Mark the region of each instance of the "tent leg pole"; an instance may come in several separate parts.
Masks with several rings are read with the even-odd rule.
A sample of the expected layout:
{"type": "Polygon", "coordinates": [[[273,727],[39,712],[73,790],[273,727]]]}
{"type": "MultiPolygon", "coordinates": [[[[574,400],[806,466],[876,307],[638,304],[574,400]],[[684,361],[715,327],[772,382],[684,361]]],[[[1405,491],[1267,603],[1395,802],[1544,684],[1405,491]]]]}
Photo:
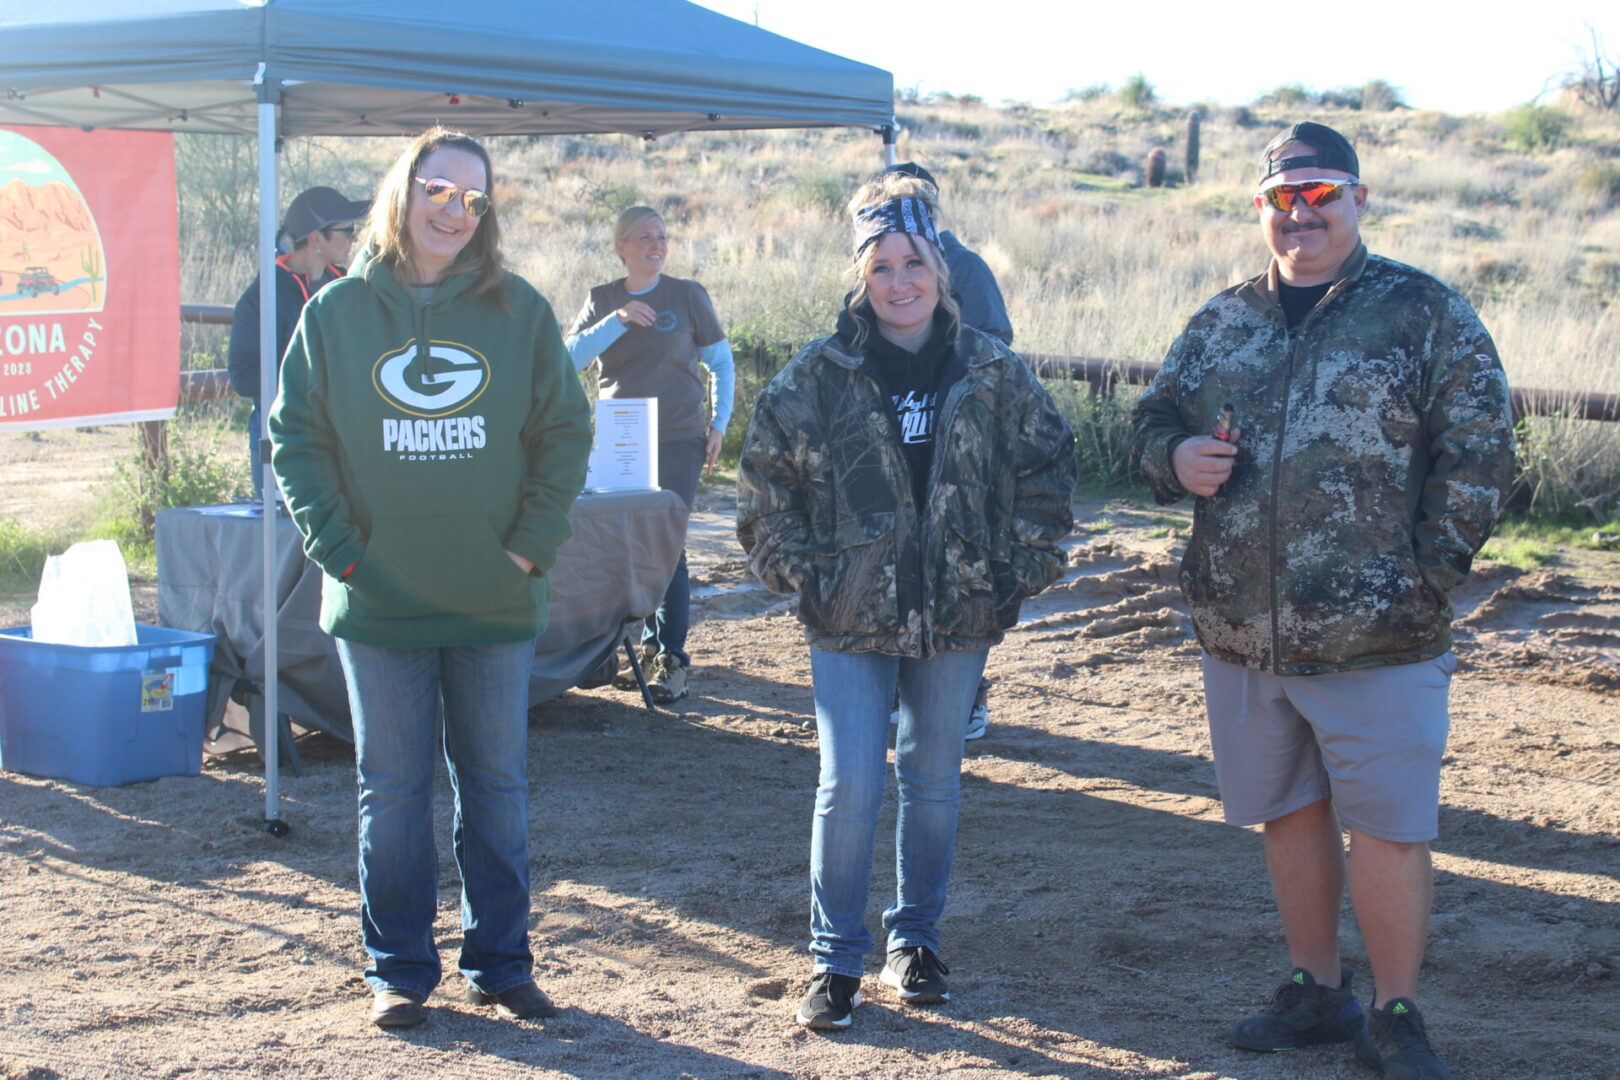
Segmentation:
{"type": "MultiPolygon", "coordinates": [[[[261,446],[267,447],[267,416],[275,396],[278,371],[275,258],[278,201],[277,180],[275,84],[268,80],[258,86],[259,271],[260,275],[260,432],[261,446]]],[[[264,624],[265,672],[264,697],[266,714],[264,755],[266,772],[264,830],[274,836],[285,836],[290,828],[280,817],[279,762],[280,741],[279,678],[279,603],[275,589],[276,545],[276,485],[267,453],[261,460],[262,504],[261,612],[264,624]]]]}
{"type": "Polygon", "coordinates": [[[887,125],[877,130],[883,141],[884,167],[888,168],[894,166],[897,162],[896,132],[894,125],[887,125]]]}

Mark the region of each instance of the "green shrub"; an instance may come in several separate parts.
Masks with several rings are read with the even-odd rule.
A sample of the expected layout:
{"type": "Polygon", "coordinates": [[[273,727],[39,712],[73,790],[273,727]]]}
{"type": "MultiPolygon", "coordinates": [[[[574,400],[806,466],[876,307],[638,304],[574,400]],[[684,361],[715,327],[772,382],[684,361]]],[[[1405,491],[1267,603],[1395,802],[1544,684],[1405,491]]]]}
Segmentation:
{"type": "Polygon", "coordinates": [[[1363,106],[1363,95],[1360,87],[1342,87],[1325,90],[1313,96],[1315,103],[1323,107],[1350,110],[1360,110],[1363,106]]]}
{"type": "Polygon", "coordinates": [[[1539,517],[1599,523],[1612,518],[1620,507],[1620,447],[1616,447],[1607,423],[1579,419],[1568,413],[1560,415],[1525,417],[1517,424],[1519,485],[1529,493],[1529,512],[1539,517]]]}
{"type": "Polygon", "coordinates": [[[1383,80],[1372,80],[1363,85],[1360,91],[1360,110],[1372,112],[1385,112],[1407,107],[1398,88],[1383,80]]]}
{"type": "Polygon", "coordinates": [[[822,175],[795,176],[790,183],[790,200],[792,204],[803,209],[823,211],[835,217],[841,217],[845,202],[849,197],[849,186],[842,176],[822,175]]]}
{"type": "Polygon", "coordinates": [[[1301,83],[1283,84],[1257,97],[1254,104],[1263,107],[1286,108],[1298,108],[1312,103],[1312,95],[1301,83]]]}
{"type": "Polygon", "coordinates": [[[1113,393],[1092,393],[1088,384],[1082,381],[1047,381],[1047,389],[1075,432],[1079,491],[1091,493],[1115,493],[1131,489],[1142,483],[1130,452],[1134,434],[1130,419],[1130,396],[1113,393]]]}
{"type": "Polygon", "coordinates": [[[37,587],[47,556],[65,549],[70,544],[56,542],[38,530],[28,527],[15,520],[0,520],[0,589],[9,590],[33,589],[37,587]]]}
{"type": "Polygon", "coordinates": [[[1108,84],[1099,82],[1080,88],[1069,88],[1062,97],[1062,102],[1092,102],[1100,99],[1111,92],[1111,88],[1108,84]]]}
{"type": "MultiPolygon", "coordinates": [[[[218,431],[206,432],[180,422],[169,422],[166,460],[155,465],[148,463],[140,453],[117,465],[113,516],[103,527],[131,538],[150,540],[155,512],[163,509],[223,503],[250,492],[245,449],[241,454],[228,453],[214,445],[221,440],[208,437],[218,431]]],[[[226,443],[233,449],[241,445],[239,439],[226,443]]]]}
{"type": "Polygon", "coordinates": [[[1575,186],[1577,190],[1594,197],[1607,207],[1620,203],[1620,163],[1605,161],[1590,163],[1580,169],[1575,178],[1575,186]]]}
{"type": "Polygon", "coordinates": [[[1142,74],[1138,73],[1127,78],[1123,83],[1118,93],[1119,100],[1125,107],[1140,109],[1152,105],[1156,99],[1155,87],[1142,74]]]}
{"type": "Polygon", "coordinates": [[[1569,116],[1554,107],[1525,104],[1510,110],[1504,120],[1503,137],[1508,146],[1526,152],[1555,148],[1564,142],[1569,125],[1569,116]]]}

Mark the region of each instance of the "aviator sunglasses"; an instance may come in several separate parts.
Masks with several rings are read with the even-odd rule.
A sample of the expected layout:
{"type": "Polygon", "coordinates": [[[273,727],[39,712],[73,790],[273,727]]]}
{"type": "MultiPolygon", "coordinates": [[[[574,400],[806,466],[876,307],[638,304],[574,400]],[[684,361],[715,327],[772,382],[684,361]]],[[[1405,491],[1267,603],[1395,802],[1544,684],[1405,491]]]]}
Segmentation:
{"type": "Polygon", "coordinates": [[[467,214],[473,217],[481,217],[489,210],[491,203],[490,197],[486,192],[475,189],[464,188],[443,178],[434,178],[412,177],[415,181],[423,186],[425,195],[430,203],[444,205],[460,194],[462,204],[467,214]]]}
{"type": "Polygon", "coordinates": [[[1291,183],[1279,183],[1262,190],[1259,194],[1274,209],[1284,213],[1294,208],[1297,200],[1302,200],[1311,208],[1318,208],[1333,202],[1340,198],[1347,189],[1357,186],[1358,181],[1352,178],[1344,180],[1323,178],[1291,183]]]}

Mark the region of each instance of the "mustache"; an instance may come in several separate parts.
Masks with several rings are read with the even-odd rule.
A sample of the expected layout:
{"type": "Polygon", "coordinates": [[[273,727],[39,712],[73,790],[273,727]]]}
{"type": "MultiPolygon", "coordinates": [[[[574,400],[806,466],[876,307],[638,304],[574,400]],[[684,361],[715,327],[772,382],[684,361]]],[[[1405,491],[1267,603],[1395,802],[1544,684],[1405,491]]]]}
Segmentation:
{"type": "Polygon", "coordinates": [[[1325,223],[1318,221],[1312,221],[1310,222],[1285,224],[1281,231],[1286,234],[1317,229],[1324,229],[1327,227],[1325,223]]]}

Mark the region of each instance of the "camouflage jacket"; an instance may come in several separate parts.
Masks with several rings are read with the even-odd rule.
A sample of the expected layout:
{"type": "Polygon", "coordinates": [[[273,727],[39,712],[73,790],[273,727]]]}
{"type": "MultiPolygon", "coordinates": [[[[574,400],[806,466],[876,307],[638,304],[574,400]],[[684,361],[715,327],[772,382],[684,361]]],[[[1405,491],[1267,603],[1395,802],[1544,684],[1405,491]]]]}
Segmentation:
{"type": "Polygon", "coordinates": [[[1017,619],[1021,602],[1059,578],[1066,560],[1058,544],[1072,529],[1071,497],[1076,469],[1072,432],[1028,366],[1003,343],[964,326],[955,347],[966,372],[948,389],[939,408],[926,514],[915,504],[894,410],[858,352],[837,336],[816,340],[801,350],[767,387],[754,410],[739,468],[738,534],[756,575],[771,591],[799,593],[799,617],[813,646],[836,651],[874,651],[910,657],[990,647],[1017,619]],[[896,569],[909,552],[920,564],[921,603],[902,612],[896,569]]]}
{"type": "Polygon", "coordinates": [[[1233,474],[1214,497],[1195,500],[1193,533],[1180,573],[1199,640],[1210,655],[1287,676],[1420,661],[1450,649],[1450,590],[1463,580],[1495,522],[1514,474],[1514,445],[1507,382],[1493,343],[1468,303],[1433,277],[1361,249],[1351,257],[1327,294],[1292,333],[1277,298],[1277,269],[1216,296],[1193,316],[1135,411],[1137,461],[1163,504],[1188,494],[1174,476],[1170,454],[1186,436],[1210,434],[1223,405],[1232,404],[1240,436],[1233,474]]]}

